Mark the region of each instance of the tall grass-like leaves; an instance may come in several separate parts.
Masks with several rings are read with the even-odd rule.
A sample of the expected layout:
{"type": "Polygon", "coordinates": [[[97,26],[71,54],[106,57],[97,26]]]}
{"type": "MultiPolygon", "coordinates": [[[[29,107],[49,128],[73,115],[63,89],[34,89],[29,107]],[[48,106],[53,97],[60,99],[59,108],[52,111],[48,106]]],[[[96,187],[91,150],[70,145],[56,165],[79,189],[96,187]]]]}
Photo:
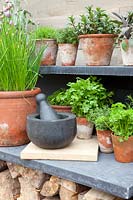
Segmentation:
{"type": "Polygon", "coordinates": [[[0,90],[3,91],[20,91],[29,90],[34,88],[38,78],[40,62],[43,50],[40,50],[40,52],[36,53],[35,48],[35,40],[27,32],[24,26],[22,26],[21,21],[19,17],[18,18],[17,24],[13,24],[11,23],[12,17],[4,17],[3,15],[0,26],[0,90]]]}

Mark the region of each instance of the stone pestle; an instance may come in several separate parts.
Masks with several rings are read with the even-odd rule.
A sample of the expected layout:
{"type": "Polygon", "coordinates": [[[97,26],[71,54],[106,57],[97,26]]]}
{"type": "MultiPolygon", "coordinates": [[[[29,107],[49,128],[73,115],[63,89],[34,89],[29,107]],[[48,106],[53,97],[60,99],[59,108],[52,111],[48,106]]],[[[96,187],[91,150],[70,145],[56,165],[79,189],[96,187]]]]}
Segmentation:
{"type": "Polygon", "coordinates": [[[56,113],[58,112],[54,111],[48,103],[46,99],[46,95],[42,93],[41,93],[36,96],[36,100],[39,106],[40,110],[40,118],[41,120],[50,121],[56,120],[60,119],[60,116],[56,113]]]}

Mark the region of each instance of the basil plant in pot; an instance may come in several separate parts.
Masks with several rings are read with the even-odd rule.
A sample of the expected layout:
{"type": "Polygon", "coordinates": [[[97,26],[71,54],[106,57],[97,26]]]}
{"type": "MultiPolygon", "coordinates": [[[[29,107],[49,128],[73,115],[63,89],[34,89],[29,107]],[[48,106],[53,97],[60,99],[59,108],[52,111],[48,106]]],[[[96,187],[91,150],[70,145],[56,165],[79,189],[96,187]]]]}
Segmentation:
{"type": "Polygon", "coordinates": [[[35,41],[28,31],[28,25],[30,21],[28,15],[29,13],[21,9],[19,0],[11,0],[6,2],[5,9],[1,11],[0,22],[0,146],[12,146],[21,145],[27,143],[29,140],[26,133],[26,117],[27,115],[36,111],[36,106],[35,95],[40,93],[40,89],[35,87],[38,78],[40,61],[42,55],[43,49],[36,54],[35,49],[35,41]]]}
{"type": "Polygon", "coordinates": [[[103,10],[100,8],[93,9],[92,5],[85,8],[87,12],[84,14],[80,15],[80,20],[77,22],[74,16],[70,16],[69,19],[69,25],[75,29],[75,31],[79,36],[80,42],[79,40],[86,61],[86,65],[92,66],[109,65],[110,63],[111,58],[114,46],[115,39],[116,39],[120,30],[119,28],[120,24],[117,20],[112,20],[108,14],[103,10]]]}
{"type": "Polygon", "coordinates": [[[36,48],[39,49],[42,47],[46,46],[47,48],[44,50],[42,58],[41,63],[42,66],[49,65],[47,66],[52,65],[56,65],[56,61],[57,55],[58,47],[56,39],[56,31],[57,31],[54,27],[40,26],[41,27],[37,27],[33,33],[35,34],[36,40],[36,48]]]}
{"type": "Polygon", "coordinates": [[[59,29],[57,32],[57,40],[59,48],[59,55],[60,61],[62,66],[71,66],[75,65],[77,53],[78,47],[78,36],[75,31],[75,29],[68,27],[67,27],[63,29],[59,29]]]}
{"type": "Polygon", "coordinates": [[[112,105],[109,118],[109,126],[111,131],[112,129],[113,135],[112,133],[112,138],[114,150],[115,159],[120,162],[133,162],[133,110],[132,106],[121,103],[114,103],[116,104],[112,104],[112,105]]]}
{"type": "Polygon", "coordinates": [[[110,107],[107,105],[102,106],[104,107],[98,107],[93,110],[90,110],[89,114],[87,118],[92,121],[95,125],[96,129],[97,137],[100,149],[101,152],[106,153],[112,153],[113,151],[113,147],[111,135],[112,131],[109,128],[109,121],[110,111],[110,107]]]}
{"type": "Polygon", "coordinates": [[[120,42],[121,51],[122,55],[123,64],[126,65],[131,65],[132,67],[133,63],[133,12],[128,12],[126,16],[122,16],[116,13],[113,13],[114,15],[118,17],[118,18],[121,22],[122,23],[121,32],[119,36],[120,42]]]}
{"type": "Polygon", "coordinates": [[[103,105],[110,104],[111,102],[111,98],[113,94],[112,92],[108,92],[100,82],[96,77],[92,77],[92,76],[86,79],[78,78],[76,82],[71,82],[67,84],[68,88],[66,92],[67,97],[70,99],[70,104],[72,108],[72,112],[76,114],[77,118],[77,134],[78,138],[84,139],[88,139],[91,138],[93,130],[93,127],[94,125],[89,118],[89,113],[94,111],[97,107],[103,107],[103,105]]]}

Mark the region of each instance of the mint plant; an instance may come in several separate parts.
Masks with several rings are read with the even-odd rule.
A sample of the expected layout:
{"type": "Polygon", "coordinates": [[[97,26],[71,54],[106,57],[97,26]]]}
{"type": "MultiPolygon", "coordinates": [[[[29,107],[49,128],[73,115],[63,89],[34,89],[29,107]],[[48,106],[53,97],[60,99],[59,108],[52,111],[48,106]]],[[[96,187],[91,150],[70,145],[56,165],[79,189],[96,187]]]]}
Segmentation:
{"type": "Polygon", "coordinates": [[[56,39],[57,30],[53,27],[48,27],[44,26],[46,27],[40,26],[42,27],[37,27],[33,33],[34,34],[35,34],[36,39],[56,39]]]}
{"type": "Polygon", "coordinates": [[[59,29],[57,32],[57,42],[60,43],[65,43],[74,44],[78,44],[78,37],[77,33],[76,33],[74,28],[71,28],[67,27],[63,29],[59,29]]]}
{"type": "Polygon", "coordinates": [[[80,15],[80,19],[77,23],[74,16],[71,16],[68,18],[70,27],[74,28],[76,33],[79,35],[88,34],[118,34],[120,31],[120,24],[118,21],[111,19],[109,15],[103,9],[99,8],[93,9],[93,6],[89,6],[87,7],[86,8],[86,14],[84,14],[80,15]]]}

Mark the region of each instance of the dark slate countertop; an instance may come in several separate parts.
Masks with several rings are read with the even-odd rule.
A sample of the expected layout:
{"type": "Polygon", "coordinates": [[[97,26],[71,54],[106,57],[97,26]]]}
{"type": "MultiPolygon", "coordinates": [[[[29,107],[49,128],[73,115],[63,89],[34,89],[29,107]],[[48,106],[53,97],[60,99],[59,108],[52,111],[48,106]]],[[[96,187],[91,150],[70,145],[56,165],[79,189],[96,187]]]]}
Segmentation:
{"type": "Polygon", "coordinates": [[[116,161],[115,162],[114,155],[112,154],[106,154],[100,153],[98,162],[90,162],[68,161],[61,161],[39,160],[21,160],[20,158],[20,154],[21,150],[26,146],[22,146],[18,147],[0,147],[0,159],[3,160],[19,164],[30,168],[37,169],[49,174],[58,176],[65,179],[71,180],[78,183],[95,188],[100,189],[104,191],[115,195],[125,199],[129,199],[129,198],[133,197],[133,163],[120,163],[116,161]]]}

